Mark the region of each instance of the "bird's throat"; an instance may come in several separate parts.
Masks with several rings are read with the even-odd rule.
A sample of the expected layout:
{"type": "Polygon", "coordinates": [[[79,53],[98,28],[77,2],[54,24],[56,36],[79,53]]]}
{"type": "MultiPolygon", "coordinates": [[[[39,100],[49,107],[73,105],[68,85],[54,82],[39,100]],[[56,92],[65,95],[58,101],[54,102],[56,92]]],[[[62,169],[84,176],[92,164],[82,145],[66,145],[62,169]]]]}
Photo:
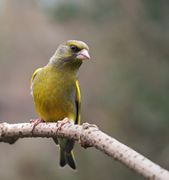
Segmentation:
{"type": "Polygon", "coordinates": [[[82,61],[77,59],[68,59],[68,58],[66,59],[56,58],[54,55],[50,60],[48,64],[49,65],[50,65],[57,68],[58,70],[62,70],[66,72],[69,72],[73,74],[76,74],[80,67],[82,63],[82,61]]]}

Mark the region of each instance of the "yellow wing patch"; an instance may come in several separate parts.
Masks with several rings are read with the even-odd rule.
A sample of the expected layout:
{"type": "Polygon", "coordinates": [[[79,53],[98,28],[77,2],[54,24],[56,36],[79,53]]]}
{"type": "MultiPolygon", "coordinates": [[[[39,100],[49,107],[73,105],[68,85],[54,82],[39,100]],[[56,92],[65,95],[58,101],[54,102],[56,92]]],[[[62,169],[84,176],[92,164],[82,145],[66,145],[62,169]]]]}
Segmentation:
{"type": "Polygon", "coordinates": [[[42,71],[42,68],[39,68],[35,70],[32,76],[31,81],[31,85],[33,81],[36,76],[41,69],[42,71]]]}
{"type": "Polygon", "coordinates": [[[38,73],[38,72],[42,70],[42,68],[39,68],[35,70],[32,76],[30,84],[31,94],[32,96],[32,87],[33,81],[38,73]]]}
{"type": "Polygon", "coordinates": [[[78,80],[76,80],[76,101],[75,99],[76,105],[76,111],[77,111],[76,115],[76,119],[75,124],[80,124],[80,118],[81,104],[81,99],[80,86],[78,80]]]}

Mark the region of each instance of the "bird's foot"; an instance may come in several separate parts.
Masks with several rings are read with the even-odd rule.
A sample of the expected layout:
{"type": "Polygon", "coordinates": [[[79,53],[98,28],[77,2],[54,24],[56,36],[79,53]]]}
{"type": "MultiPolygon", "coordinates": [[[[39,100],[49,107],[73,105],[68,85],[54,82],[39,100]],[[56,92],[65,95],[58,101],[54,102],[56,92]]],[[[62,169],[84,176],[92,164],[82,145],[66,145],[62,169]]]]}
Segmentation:
{"type": "Polygon", "coordinates": [[[85,131],[86,131],[86,133],[82,133],[82,135],[80,137],[80,142],[81,146],[85,148],[91,147],[94,145],[90,143],[87,139],[85,135],[87,132],[87,136],[88,135],[95,131],[98,131],[99,129],[95,124],[83,123],[82,126],[82,130],[85,131]]]}
{"type": "Polygon", "coordinates": [[[99,129],[95,124],[83,123],[82,125],[83,129],[86,129],[93,128],[98,130],[99,129]]]}
{"type": "Polygon", "coordinates": [[[67,118],[65,118],[61,121],[59,121],[60,123],[58,127],[57,132],[60,131],[65,124],[70,123],[70,120],[67,118]]]}
{"type": "Polygon", "coordinates": [[[44,119],[39,118],[37,119],[31,119],[30,122],[31,123],[33,124],[33,127],[31,132],[33,133],[34,130],[37,125],[46,121],[42,120],[44,119]]]}

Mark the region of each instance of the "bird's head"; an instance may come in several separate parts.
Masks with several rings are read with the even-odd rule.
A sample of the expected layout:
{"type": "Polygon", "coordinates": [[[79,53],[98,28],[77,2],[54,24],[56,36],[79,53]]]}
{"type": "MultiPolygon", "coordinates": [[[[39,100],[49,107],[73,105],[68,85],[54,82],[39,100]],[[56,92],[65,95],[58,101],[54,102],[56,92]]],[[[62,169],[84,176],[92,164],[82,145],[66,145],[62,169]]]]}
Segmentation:
{"type": "Polygon", "coordinates": [[[80,67],[80,66],[84,60],[90,59],[89,51],[89,47],[84,42],[75,40],[70,40],[66,42],[65,43],[60,45],[57,49],[55,54],[54,55],[51,59],[51,63],[53,63],[62,67],[67,67],[76,68],[80,67]]]}

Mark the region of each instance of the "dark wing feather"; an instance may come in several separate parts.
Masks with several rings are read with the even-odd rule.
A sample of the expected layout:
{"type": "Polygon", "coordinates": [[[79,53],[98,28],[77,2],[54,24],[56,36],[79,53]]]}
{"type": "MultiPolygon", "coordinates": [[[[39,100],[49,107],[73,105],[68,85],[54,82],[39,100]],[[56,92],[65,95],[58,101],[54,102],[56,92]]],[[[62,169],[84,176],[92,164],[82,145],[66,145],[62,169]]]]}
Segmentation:
{"type": "Polygon", "coordinates": [[[80,118],[81,104],[81,99],[80,86],[78,80],[76,80],[76,96],[75,100],[76,108],[76,117],[75,124],[80,124],[80,118]]]}

